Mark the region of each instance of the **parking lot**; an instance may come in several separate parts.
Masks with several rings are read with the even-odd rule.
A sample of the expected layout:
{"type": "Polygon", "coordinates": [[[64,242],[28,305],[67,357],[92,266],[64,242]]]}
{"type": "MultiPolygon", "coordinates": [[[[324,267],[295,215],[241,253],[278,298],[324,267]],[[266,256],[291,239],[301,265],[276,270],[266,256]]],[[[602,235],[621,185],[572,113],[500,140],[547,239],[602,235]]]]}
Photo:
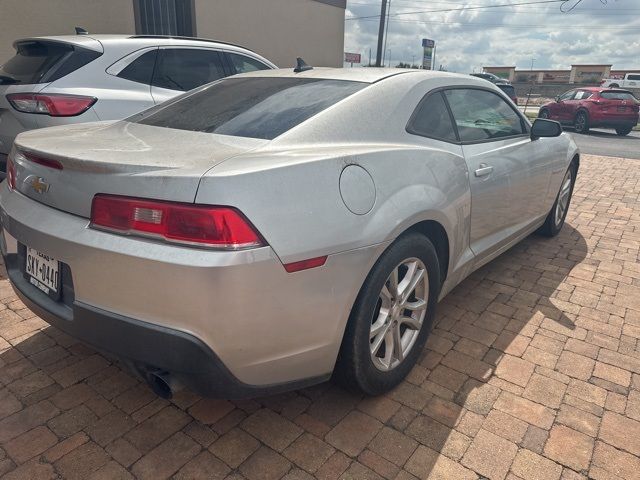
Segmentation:
{"type": "Polygon", "coordinates": [[[0,282],[0,474],[7,478],[131,478],[328,479],[469,479],[480,478],[526,480],[640,478],[640,266],[637,262],[640,242],[640,161],[608,157],[584,156],[566,227],[556,239],[531,237],[469,277],[439,305],[436,326],[419,363],[402,385],[386,396],[365,399],[345,392],[329,383],[279,396],[237,401],[203,399],[183,390],[170,401],[162,400],[108,358],[79,343],[38,319],[17,300],[4,273],[0,282]]]}
{"type": "MultiPolygon", "coordinates": [[[[640,159],[640,131],[633,131],[628,135],[623,137],[616,135],[613,130],[592,129],[587,135],[583,135],[571,133],[578,146],[583,153],[594,155],[603,155],[628,158],[640,159]]],[[[566,130],[571,132],[571,128],[566,130]]]]}

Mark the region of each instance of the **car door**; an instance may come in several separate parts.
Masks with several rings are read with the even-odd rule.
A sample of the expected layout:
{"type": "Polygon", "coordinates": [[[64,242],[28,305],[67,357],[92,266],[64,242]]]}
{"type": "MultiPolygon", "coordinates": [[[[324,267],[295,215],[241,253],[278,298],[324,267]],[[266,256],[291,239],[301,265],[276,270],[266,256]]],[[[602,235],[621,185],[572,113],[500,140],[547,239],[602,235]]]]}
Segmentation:
{"type": "Polygon", "coordinates": [[[545,204],[551,173],[551,160],[545,153],[545,149],[536,148],[530,137],[528,123],[516,109],[496,92],[477,87],[447,89],[444,94],[452,113],[468,169],[471,194],[471,206],[470,244],[478,263],[484,263],[499,254],[544,214],[545,204]]]}
{"type": "Polygon", "coordinates": [[[151,92],[154,102],[158,104],[176,96],[181,93],[224,77],[232,73],[225,69],[221,53],[217,50],[205,48],[184,48],[162,47],[159,51],[152,81],[151,92]]]}
{"type": "Polygon", "coordinates": [[[628,74],[624,82],[624,86],[626,87],[633,88],[639,88],[640,86],[640,74],[628,74]]]}
{"type": "Polygon", "coordinates": [[[564,122],[573,121],[573,116],[571,113],[572,107],[571,103],[576,93],[576,90],[571,90],[559,96],[556,101],[555,110],[556,115],[552,118],[559,121],[564,122]]]}

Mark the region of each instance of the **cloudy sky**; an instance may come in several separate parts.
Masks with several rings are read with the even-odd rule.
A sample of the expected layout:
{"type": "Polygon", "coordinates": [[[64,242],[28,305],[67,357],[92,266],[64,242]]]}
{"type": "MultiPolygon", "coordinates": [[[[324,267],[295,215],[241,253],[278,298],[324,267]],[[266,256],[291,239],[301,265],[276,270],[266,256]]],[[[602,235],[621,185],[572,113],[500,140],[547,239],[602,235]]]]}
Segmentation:
{"type": "MultiPolygon", "coordinates": [[[[560,12],[561,3],[552,3],[481,9],[458,10],[463,7],[512,4],[537,0],[472,0],[468,3],[462,0],[391,0],[391,6],[387,40],[387,64],[390,56],[392,65],[402,62],[421,62],[421,38],[429,38],[437,41],[436,63],[450,71],[465,72],[479,71],[485,65],[504,66],[516,65],[520,69],[529,69],[534,58],[533,68],[568,69],[571,64],[612,63],[615,68],[640,68],[640,0],[582,0],[568,13],[560,12]],[[446,9],[459,9],[453,11],[433,12],[446,9]]],[[[379,16],[345,21],[345,51],[362,54],[363,63],[368,62],[369,50],[375,63],[377,35],[381,0],[347,0],[346,18],[379,16]]],[[[570,0],[564,3],[565,10],[576,4],[577,0],[570,0]]]]}

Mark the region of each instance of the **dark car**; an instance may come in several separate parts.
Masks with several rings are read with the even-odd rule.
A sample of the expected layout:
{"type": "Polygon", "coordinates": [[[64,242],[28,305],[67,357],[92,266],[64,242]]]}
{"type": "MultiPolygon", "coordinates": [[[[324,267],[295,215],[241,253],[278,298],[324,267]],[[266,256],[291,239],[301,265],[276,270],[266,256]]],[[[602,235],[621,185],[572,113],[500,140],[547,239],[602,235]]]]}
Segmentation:
{"type": "Polygon", "coordinates": [[[638,123],[640,102],[631,92],[626,90],[597,87],[585,87],[571,90],[557,97],[554,101],[546,103],[540,108],[538,117],[552,119],[565,124],[574,126],[577,133],[587,133],[591,127],[613,128],[619,136],[627,135],[638,123]]]}
{"type": "Polygon", "coordinates": [[[490,81],[491,83],[498,84],[509,84],[509,80],[502,78],[490,73],[471,73],[470,75],[490,81]]]}
{"type": "Polygon", "coordinates": [[[503,84],[499,83],[495,85],[502,90],[514,103],[514,104],[518,105],[518,101],[515,89],[512,84],[503,84]]]}

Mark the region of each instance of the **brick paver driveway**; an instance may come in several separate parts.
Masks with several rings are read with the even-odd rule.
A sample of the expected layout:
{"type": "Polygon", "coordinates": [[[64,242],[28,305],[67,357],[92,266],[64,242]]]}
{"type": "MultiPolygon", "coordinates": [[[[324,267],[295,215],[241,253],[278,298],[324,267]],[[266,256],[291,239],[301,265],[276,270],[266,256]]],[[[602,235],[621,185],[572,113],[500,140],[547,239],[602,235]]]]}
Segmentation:
{"type": "Polygon", "coordinates": [[[0,283],[0,473],[9,478],[158,478],[309,479],[378,479],[473,479],[478,477],[519,479],[640,478],[640,219],[640,161],[601,157],[584,157],[567,226],[555,240],[532,237],[470,277],[439,306],[438,323],[421,360],[405,383],[385,397],[364,399],[327,384],[279,396],[241,401],[205,400],[182,390],[171,402],[159,399],[112,361],[45,324],[23,307],[4,278],[0,283]]]}

